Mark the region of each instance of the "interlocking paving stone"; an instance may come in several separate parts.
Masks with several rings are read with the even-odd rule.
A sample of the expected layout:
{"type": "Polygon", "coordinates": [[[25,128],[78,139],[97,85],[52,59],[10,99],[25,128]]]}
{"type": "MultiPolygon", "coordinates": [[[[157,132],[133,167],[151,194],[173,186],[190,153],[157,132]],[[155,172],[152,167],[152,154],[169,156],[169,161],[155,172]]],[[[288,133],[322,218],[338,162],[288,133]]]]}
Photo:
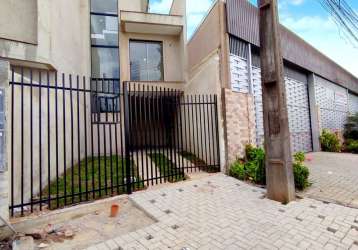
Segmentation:
{"type": "Polygon", "coordinates": [[[352,206],[358,208],[358,187],[357,183],[358,177],[358,155],[341,153],[316,152],[309,154],[309,158],[313,159],[305,162],[310,171],[310,176],[309,178],[312,184],[302,195],[307,197],[319,199],[325,201],[325,203],[330,202],[352,206]]]}
{"type": "Polygon", "coordinates": [[[202,179],[177,183],[157,189],[137,192],[129,197],[159,221],[158,222],[135,232],[120,236],[113,240],[121,249],[181,249],[185,248],[196,249],[355,249],[358,238],[358,232],[355,228],[358,217],[358,209],[351,208],[331,203],[326,204],[320,201],[308,198],[300,199],[286,205],[266,199],[260,199],[263,189],[256,189],[249,184],[221,174],[217,174],[202,179]],[[145,239],[149,235],[153,236],[150,240],[145,239]],[[177,192],[181,188],[186,192],[177,192]],[[253,189],[261,191],[252,193],[253,189]],[[149,201],[156,200],[154,204],[149,201]],[[162,196],[163,192],[167,196],[162,196]],[[167,214],[168,209],[171,213],[167,214]]]}

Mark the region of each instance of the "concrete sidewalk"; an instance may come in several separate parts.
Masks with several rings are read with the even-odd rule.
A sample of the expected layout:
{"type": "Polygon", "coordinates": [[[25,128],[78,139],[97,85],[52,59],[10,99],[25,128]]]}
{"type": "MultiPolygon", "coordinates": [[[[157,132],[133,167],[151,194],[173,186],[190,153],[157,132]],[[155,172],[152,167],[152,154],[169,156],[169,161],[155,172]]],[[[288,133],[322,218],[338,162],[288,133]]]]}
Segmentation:
{"type": "Polygon", "coordinates": [[[284,205],[264,198],[265,190],[245,183],[221,174],[217,174],[202,179],[178,183],[154,190],[137,192],[130,196],[135,203],[156,219],[158,223],[88,248],[90,250],[101,249],[182,249],[186,248],[191,249],[358,249],[358,209],[351,208],[307,198],[284,205]]]}

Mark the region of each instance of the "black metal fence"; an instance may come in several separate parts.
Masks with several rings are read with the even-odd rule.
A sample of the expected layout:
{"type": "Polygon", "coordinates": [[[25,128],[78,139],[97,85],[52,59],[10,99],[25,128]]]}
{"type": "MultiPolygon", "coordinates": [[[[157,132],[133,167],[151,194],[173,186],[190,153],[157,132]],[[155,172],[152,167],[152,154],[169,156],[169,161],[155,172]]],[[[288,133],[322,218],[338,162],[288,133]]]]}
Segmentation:
{"type": "Polygon", "coordinates": [[[10,107],[11,111],[10,118],[10,170],[11,175],[10,210],[12,216],[19,214],[23,215],[37,210],[52,209],[109,196],[132,192],[158,183],[185,180],[185,173],[195,171],[220,171],[218,132],[217,95],[186,95],[181,91],[150,85],[126,82],[121,87],[118,79],[95,79],[22,68],[12,68],[10,107]]]}

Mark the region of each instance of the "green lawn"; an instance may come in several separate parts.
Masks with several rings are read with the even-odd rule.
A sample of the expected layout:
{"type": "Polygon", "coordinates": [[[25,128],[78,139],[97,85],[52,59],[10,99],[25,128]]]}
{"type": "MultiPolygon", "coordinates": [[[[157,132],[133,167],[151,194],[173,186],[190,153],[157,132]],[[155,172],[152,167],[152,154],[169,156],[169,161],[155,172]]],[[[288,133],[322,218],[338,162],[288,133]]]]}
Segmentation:
{"type": "Polygon", "coordinates": [[[195,167],[210,173],[218,172],[218,168],[216,167],[211,166],[207,166],[207,163],[203,160],[194,154],[190,152],[186,151],[181,151],[180,153],[184,158],[192,163],[195,167]]]}
{"type": "Polygon", "coordinates": [[[154,153],[149,155],[152,160],[158,168],[160,172],[161,176],[163,176],[164,180],[166,180],[170,182],[175,182],[185,180],[185,176],[182,170],[176,167],[173,162],[172,162],[164,155],[160,153],[154,153]]]}
{"type": "MultiPolygon", "coordinates": [[[[91,156],[87,160],[87,179],[86,176],[86,162],[83,160],[72,168],[66,169],[66,175],[59,176],[58,183],[59,197],[67,196],[65,204],[65,198],[60,198],[58,206],[62,207],[66,205],[88,200],[92,200],[112,195],[116,195],[126,193],[126,187],[123,181],[126,177],[125,160],[120,156],[114,156],[110,157],[95,157],[93,162],[91,156]],[[86,182],[87,184],[88,195],[86,195],[86,182]],[[72,184],[72,174],[73,176],[73,187],[72,184]],[[112,160],[112,169],[111,166],[111,158],[112,160]],[[65,186],[66,188],[66,196],[65,193],[65,186]],[[72,193],[75,196],[72,198],[72,193]],[[118,168],[117,165],[117,160],[118,162],[118,168]]],[[[136,183],[133,184],[133,190],[143,189],[144,185],[139,178],[138,180],[136,168],[134,167],[134,163],[131,163],[132,174],[135,178],[136,183]]],[[[50,193],[52,198],[57,198],[57,181],[55,180],[50,183],[50,193]]],[[[47,199],[48,195],[48,186],[43,189],[42,196],[42,200],[47,199]]],[[[57,208],[57,200],[51,200],[51,208],[57,208]]]]}

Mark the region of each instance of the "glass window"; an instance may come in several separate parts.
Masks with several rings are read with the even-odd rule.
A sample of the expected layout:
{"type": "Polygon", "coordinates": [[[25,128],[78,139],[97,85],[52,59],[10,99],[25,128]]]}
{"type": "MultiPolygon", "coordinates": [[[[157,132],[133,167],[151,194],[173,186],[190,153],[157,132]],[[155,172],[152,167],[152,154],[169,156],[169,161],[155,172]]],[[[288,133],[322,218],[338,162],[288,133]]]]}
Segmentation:
{"type": "Polygon", "coordinates": [[[138,41],[130,41],[130,64],[131,80],[136,81],[163,81],[163,76],[162,42],[138,41]]]}
{"type": "Polygon", "coordinates": [[[117,0],[91,0],[91,12],[107,14],[117,14],[118,12],[117,0]]]}
{"type": "Polygon", "coordinates": [[[118,46],[118,19],[117,17],[109,16],[95,15],[91,15],[91,41],[92,45],[118,46]]]}
{"type": "Polygon", "coordinates": [[[92,78],[105,78],[99,80],[99,83],[95,82],[100,85],[100,89],[92,88],[95,92],[93,95],[92,104],[95,112],[106,112],[119,111],[118,96],[116,93],[119,93],[119,79],[120,75],[119,66],[119,61],[118,24],[118,9],[117,0],[91,0],[91,55],[92,59],[91,63],[92,69],[92,78]],[[112,84],[108,84],[110,80],[112,84]]]}
{"type": "Polygon", "coordinates": [[[92,77],[97,78],[119,78],[119,49],[117,48],[110,48],[92,47],[92,77]]]}

